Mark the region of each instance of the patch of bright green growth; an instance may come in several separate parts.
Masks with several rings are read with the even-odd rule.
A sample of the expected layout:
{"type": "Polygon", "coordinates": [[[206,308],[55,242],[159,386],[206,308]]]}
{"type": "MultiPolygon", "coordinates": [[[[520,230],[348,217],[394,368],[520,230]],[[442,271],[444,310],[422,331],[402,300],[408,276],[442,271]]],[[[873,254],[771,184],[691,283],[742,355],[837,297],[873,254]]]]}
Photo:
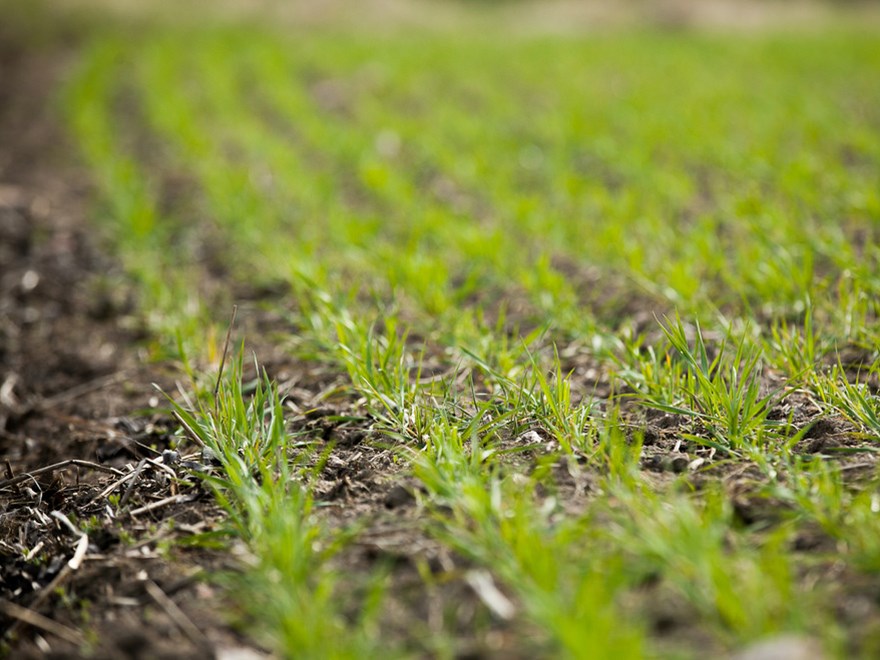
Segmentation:
{"type": "Polygon", "coordinates": [[[773,366],[780,370],[792,381],[800,381],[813,382],[820,359],[831,350],[829,338],[818,336],[814,329],[814,321],[811,306],[808,306],[802,325],[789,323],[783,320],[770,327],[770,337],[764,341],[764,352],[768,360],[774,360],[773,366]]]}
{"type": "Polygon", "coordinates": [[[855,488],[847,485],[841,472],[825,462],[817,460],[806,462],[803,458],[791,461],[786,482],[775,485],[771,493],[795,505],[795,511],[802,519],[818,525],[819,530],[835,541],[837,555],[849,565],[868,573],[877,574],[880,570],[880,501],[877,494],[877,474],[872,474],[855,488]]]}
{"type": "Polygon", "coordinates": [[[636,392],[636,396],[648,406],[670,413],[686,416],[705,426],[710,438],[691,434],[685,436],[723,451],[729,450],[738,451],[759,445],[765,438],[771,405],[778,393],[761,395],[761,352],[745,335],[737,341],[732,352],[728,352],[728,337],[718,345],[714,357],[710,357],[700,324],[695,323],[692,341],[688,336],[688,329],[679,319],[661,326],[670,347],[664,363],[658,361],[656,351],[648,349],[640,371],[626,370],[621,375],[636,392]]]}
{"type": "Polygon", "coordinates": [[[385,331],[380,337],[371,329],[363,330],[341,320],[337,325],[338,349],[347,368],[354,388],[366,397],[368,409],[381,427],[402,437],[419,438],[419,425],[413,414],[419,389],[420,371],[419,362],[412,359],[407,353],[406,338],[398,335],[395,318],[388,315],[385,319],[385,331]]]}
{"type": "Polygon", "coordinates": [[[874,440],[880,440],[880,399],[867,381],[875,380],[880,373],[880,359],[876,359],[864,374],[860,374],[852,383],[842,367],[838,365],[828,374],[818,379],[818,390],[824,404],[857,425],[874,440]]]}
{"type": "Polygon", "coordinates": [[[523,421],[528,421],[541,428],[546,429],[567,453],[575,451],[590,454],[595,449],[596,435],[594,402],[586,395],[583,401],[574,402],[570,376],[562,373],[558,354],[554,351],[550,365],[553,370],[548,376],[546,361],[529,351],[528,345],[524,343],[521,349],[531,363],[526,370],[517,370],[514,378],[492,367],[483,357],[465,349],[465,353],[483,373],[487,381],[496,392],[499,401],[510,406],[511,414],[523,421]]]}
{"type": "Polygon", "coordinates": [[[819,601],[811,601],[796,582],[795,566],[789,546],[789,531],[783,528],[771,534],[756,548],[753,539],[733,529],[731,507],[722,493],[709,493],[701,503],[680,495],[666,493],[661,495],[644,489],[615,488],[612,492],[617,502],[615,522],[609,529],[615,547],[619,547],[626,556],[629,569],[669,584],[692,605],[700,615],[712,621],[735,640],[746,641],[776,632],[805,630],[818,610],[819,601]]]}
{"type": "MultiPolygon", "coordinates": [[[[565,657],[642,657],[644,641],[639,623],[623,616],[616,603],[618,589],[626,580],[619,562],[595,541],[596,531],[589,518],[558,519],[555,499],[537,503],[533,493],[536,482],[522,475],[503,476],[500,465],[492,459],[493,454],[474,432],[469,438],[456,426],[439,424],[434,426],[428,450],[413,456],[415,474],[426,487],[432,500],[450,512],[436,514],[435,535],[460,553],[489,570],[516,596],[525,620],[537,624],[540,631],[549,636],[551,645],[565,657]]],[[[503,599],[500,603],[485,593],[482,598],[501,616],[515,617],[517,606],[503,599]]]]}
{"type": "Polygon", "coordinates": [[[251,626],[273,646],[290,657],[319,658],[353,658],[373,656],[377,648],[375,622],[381,600],[379,583],[368,586],[359,617],[351,624],[342,615],[341,578],[327,565],[348,539],[344,532],[330,532],[317,518],[309,485],[309,471],[301,466],[309,454],[308,442],[298,442],[285,427],[283,401],[276,387],[264,374],[258,378],[251,393],[245,394],[242,383],[242,363],[239,359],[214,396],[205,396],[196,403],[172,404],[185,430],[220,461],[219,471],[204,474],[203,479],[227,514],[231,530],[244,543],[249,554],[245,562],[247,570],[232,578],[241,608],[251,626]]]}

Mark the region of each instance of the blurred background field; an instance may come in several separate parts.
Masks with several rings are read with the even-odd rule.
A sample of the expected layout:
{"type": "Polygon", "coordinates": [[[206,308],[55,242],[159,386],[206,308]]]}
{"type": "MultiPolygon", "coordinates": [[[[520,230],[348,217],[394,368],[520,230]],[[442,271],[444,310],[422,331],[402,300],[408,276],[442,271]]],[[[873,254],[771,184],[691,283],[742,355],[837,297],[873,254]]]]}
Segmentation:
{"type": "Polygon", "coordinates": [[[116,0],[86,0],[21,2],[17,0],[3,0],[7,10],[33,16],[43,11],[72,16],[87,13],[154,20],[163,17],[198,22],[218,20],[235,21],[255,19],[294,26],[343,25],[368,26],[372,29],[393,26],[420,28],[472,24],[533,32],[570,33],[625,26],[653,25],[672,29],[690,27],[733,29],[747,29],[823,27],[831,23],[876,23],[879,11],[875,3],[865,0],[747,0],[740,2],[728,0],[623,0],[616,2],[593,0],[370,0],[364,2],[292,0],[216,0],[210,3],[191,2],[116,0]]]}

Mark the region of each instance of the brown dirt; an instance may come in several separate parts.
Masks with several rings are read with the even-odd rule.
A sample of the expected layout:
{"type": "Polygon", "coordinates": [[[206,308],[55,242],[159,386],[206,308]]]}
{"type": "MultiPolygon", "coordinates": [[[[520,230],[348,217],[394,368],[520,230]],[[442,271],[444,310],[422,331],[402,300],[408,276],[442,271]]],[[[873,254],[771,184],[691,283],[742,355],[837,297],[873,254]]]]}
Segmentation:
{"type": "MultiPolygon", "coordinates": [[[[216,591],[199,578],[204,571],[224,565],[223,555],[168,546],[171,539],[214,526],[219,516],[211,499],[194,486],[186,493],[195,500],[113,520],[108,498],[99,494],[143,457],[156,457],[172,440],[171,427],[159,412],[153,382],[171,386],[173,373],[167,366],[145,363],[139,346],[144,336],[131,312],[132,296],[118,265],[101,253],[87,224],[88,185],[65,157],[66,145],[49,102],[67,58],[59,52],[28,53],[0,41],[0,386],[0,451],[5,461],[3,480],[64,461],[84,461],[0,487],[0,627],[3,631],[0,649],[19,657],[72,657],[87,653],[94,657],[210,657],[218,651],[248,645],[223,618],[224,606],[216,591]],[[67,566],[79,542],[78,529],[89,536],[84,558],[75,570],[67,566]],[[183,620],[164,594],[183,612],[183,620]],[[187,628],[186,619],[200,632],[187,628]]],[[[129,496],[131,509],[164,497],[179,487],[155,469],[146,469],[129,496]]]]}

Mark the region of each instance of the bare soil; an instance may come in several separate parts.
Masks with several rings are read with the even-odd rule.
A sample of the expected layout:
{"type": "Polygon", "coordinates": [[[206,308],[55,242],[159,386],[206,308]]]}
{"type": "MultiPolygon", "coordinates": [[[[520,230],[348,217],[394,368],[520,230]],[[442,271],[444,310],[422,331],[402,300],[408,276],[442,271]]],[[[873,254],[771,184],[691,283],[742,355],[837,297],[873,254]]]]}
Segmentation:
{"type": "Polygon", "coordinates": [[[172,495],[172,481],[150,465],[139,477],[107,493],[107,489],[144,458],[156,458],[170,443],[172,426],[158,408],[154,383],[173,386],[173,370],[167,365],[145,363],[140,347],[145,336],[132,313],[134,300],[119,265],[102,253],[87,222],[89,187],[72,162],[51,101],[68,58],[64,52],[30,52],[0,40],[0,410],[0,453],[4,460],[0,491],[0,653],[23,657],[211,657],[220,651],[249,645],[230,626],[217,590],[200,579],[205,571],[224,567],[224,555],[174,546],[168,542],[214,525],[219,515],[210,497],[196,488],[186,500],[143,513],[108,517],[110,496],[121,497],[133,481],[128,512],[172,495]],[[58,464],[56,468],[17,481],[19,476],[58,464]]]}

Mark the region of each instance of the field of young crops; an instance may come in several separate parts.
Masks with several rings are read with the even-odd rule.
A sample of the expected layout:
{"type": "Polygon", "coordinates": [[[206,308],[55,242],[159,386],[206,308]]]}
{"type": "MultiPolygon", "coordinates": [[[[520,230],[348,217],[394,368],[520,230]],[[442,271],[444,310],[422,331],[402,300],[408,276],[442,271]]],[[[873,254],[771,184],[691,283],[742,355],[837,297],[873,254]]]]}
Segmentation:
{"type": "Polygon", "coordinates": [[[738,34],[636,30],[578,36],[462,30],[300,30],[252,24],[94,29],[78,50],[56,102],[79,162],[94,184],[93,227],[133,283],[150,359],[180,364],[180,387],[166,393],[178,424],[174,449],[206,464],[181,475],[187,489],[208,488],[225,513],[223,525],[186,543],[234,550],[238,568],[219,579],[235,606],[229,613],[261,645],[286,657],[716,657],[778,645],[785,657],[871,657],[880,652],[880,398],[880,39],[869,28],[738,34]],[[223,341],[236,304],[228,356],[223,341]]]}

